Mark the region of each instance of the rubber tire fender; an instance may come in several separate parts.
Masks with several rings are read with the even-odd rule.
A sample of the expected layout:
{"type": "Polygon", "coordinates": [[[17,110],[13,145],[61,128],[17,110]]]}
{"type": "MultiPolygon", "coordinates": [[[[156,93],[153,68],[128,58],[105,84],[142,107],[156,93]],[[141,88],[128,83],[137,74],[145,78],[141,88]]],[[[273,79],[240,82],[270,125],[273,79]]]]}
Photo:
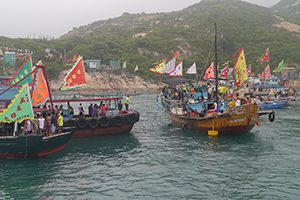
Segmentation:
{"type": "Polygon", "coordinates": [[[88,121],[84,118],[79,118],[77,121],[77,126],[82,129],[86,128],[88,124],[88,121]]]}
{"type": "Polygon", "coordinates": [[[76,121],[73,119],[69,119],[64,123],[64,127],[75,127],[76,125],[76,121]]]}
{"type": "Polygon", "coordinates": [[[272,122],[275,120],[275,112],[273,110],[270,114],[269,112],[269,121],[272,122]]]}
{"type": "Polygon", "coordinates": [[[89,126],[93,129],[94,129],[98,126],[98,122],[97,118],[90,118],[88,122],[89,126]]]}
{"type": "Polygon", "coordinates": [[[131,113],[127,115],[126,118],[128,122],[128,123],[132,124],[136,122],[138,118],[137,114],[135,113],[131,113]]]}
{"type": "Polygon", "coordinates": [[[100,126],[104,128],[108,126],[110,122],[110,119],[108,117],[105,116],[101,117],[98,121],[98,122],[100,125],[100,126]]]}
{"type": "Polygon", "coordinates": [[[112,120],[113,120],[113,122],[116,126],[120,126],[123,125],[124,121],[124,120],[123,116],[119,115],[115,116],[114,116],[112,120]]]}

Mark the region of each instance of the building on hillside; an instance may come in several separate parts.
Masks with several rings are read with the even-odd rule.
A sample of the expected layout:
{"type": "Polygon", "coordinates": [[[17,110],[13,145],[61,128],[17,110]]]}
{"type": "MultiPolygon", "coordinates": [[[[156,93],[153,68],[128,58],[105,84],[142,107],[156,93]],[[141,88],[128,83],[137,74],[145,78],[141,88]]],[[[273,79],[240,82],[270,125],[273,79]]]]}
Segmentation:
{"type": "Polygon", "coordinates": [[[10,66],[14,66],[15,64],[15,52],[5,52],[4,62],[5,61],[7,64],[8,62],[10,66]]]}
{"type": "Polygon", "coordinates": [[[84,64],[89,70],[89,71],[94,72],[98,69],[101,68],[101,60],[86,60],[85,59],[84,64]]]}
{"type": "Polygon", "coordinates": [[[121,68],[121,64],[120,60],[117,61],[111,60],[110,59],[109,64],[110,68],[114,69],[118,69],[121,68]]]}
{"type": "Polygon", "coordinates": [[[286,71],[287,69],[288,73],[287,78],[290,79],[294,78],[295,77],[295,73],[296,69],[293,67],[283,67],[282,76],[286,71]]]}

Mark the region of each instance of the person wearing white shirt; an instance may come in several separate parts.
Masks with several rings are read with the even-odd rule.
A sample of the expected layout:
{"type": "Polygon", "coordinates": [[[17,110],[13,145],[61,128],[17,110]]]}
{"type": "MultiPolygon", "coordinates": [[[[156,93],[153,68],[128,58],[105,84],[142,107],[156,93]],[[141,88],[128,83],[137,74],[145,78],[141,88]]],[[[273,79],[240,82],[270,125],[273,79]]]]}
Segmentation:
{"type": "Polygon", "coordinates": [[[236,107],[240,106],[240,100],[238,98],[236,101],[236,106],[235,104],[236,107]]]}
{"type": "Polygon", "coordinates": [[[45,124],[45,118],[44,120],[43,116],[42,114],[38,120],[39,128],[39,132],[42,133],[44,132],[45,124]]]}
{"type": "Polygon", "coordinates": [[[31,125],[31,121],[29,120],[27,120],[26,127],[26,134],[28,134],[32,133],[31,125]]]}

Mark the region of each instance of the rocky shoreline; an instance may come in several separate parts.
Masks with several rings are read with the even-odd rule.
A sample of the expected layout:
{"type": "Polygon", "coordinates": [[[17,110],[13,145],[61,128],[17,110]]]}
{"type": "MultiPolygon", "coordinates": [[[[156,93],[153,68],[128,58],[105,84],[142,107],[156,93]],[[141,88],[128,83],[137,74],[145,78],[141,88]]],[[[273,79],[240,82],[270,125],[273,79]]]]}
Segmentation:
{"type": "MultiPolygon", "coordinates": [[[[155,91],[163,87],[163,84],[157,84],[153,81],[146,81],[139,77],[139,76],[126,73],[121,73],[120,75],[116,75],[108,72],[95,72],[91,73],[86,73],[87,85],[73,90],[75,92],[83,92],[92,93],[103,92],[126,91],[155,91]]],[[[64,71],[59,75],[58,79],[50,81],[50,87],[52,92],[59,92],[59,87],[63,84],[65,76],[67,75],[68,71],[64,71]]]]}

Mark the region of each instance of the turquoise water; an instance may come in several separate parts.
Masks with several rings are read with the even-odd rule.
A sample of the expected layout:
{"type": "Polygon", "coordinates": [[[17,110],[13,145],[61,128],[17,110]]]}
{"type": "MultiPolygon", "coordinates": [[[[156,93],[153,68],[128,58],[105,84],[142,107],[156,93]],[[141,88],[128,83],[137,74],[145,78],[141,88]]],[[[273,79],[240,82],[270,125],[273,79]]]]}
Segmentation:
{"type": "Polygon", "coordinates": [[[182,131],[178,126],[168,126],[170,120],[168,116],[156,106],[156,98],[155,93],[146,93],[140,96],[132,97],[130,108],[137,110],[141,113],[140,121],[134,127],[130,133],[121,135],[79,139],[72,139],[63,150],[43,158],[29,158],[25,160],[18,158],[10,159],[4,158],[0,159],[0,199],[300,199],[300,126],[298,122],[300,110],[300,101],[291,102],[283,108],[276,111],[276,120],[271,124],[264,115],[260,119],[260,127],[255,127],[251,132],[241,136],[220,136],[216,138],[210,138],[206,134],[193,131],[182,131]]]}

